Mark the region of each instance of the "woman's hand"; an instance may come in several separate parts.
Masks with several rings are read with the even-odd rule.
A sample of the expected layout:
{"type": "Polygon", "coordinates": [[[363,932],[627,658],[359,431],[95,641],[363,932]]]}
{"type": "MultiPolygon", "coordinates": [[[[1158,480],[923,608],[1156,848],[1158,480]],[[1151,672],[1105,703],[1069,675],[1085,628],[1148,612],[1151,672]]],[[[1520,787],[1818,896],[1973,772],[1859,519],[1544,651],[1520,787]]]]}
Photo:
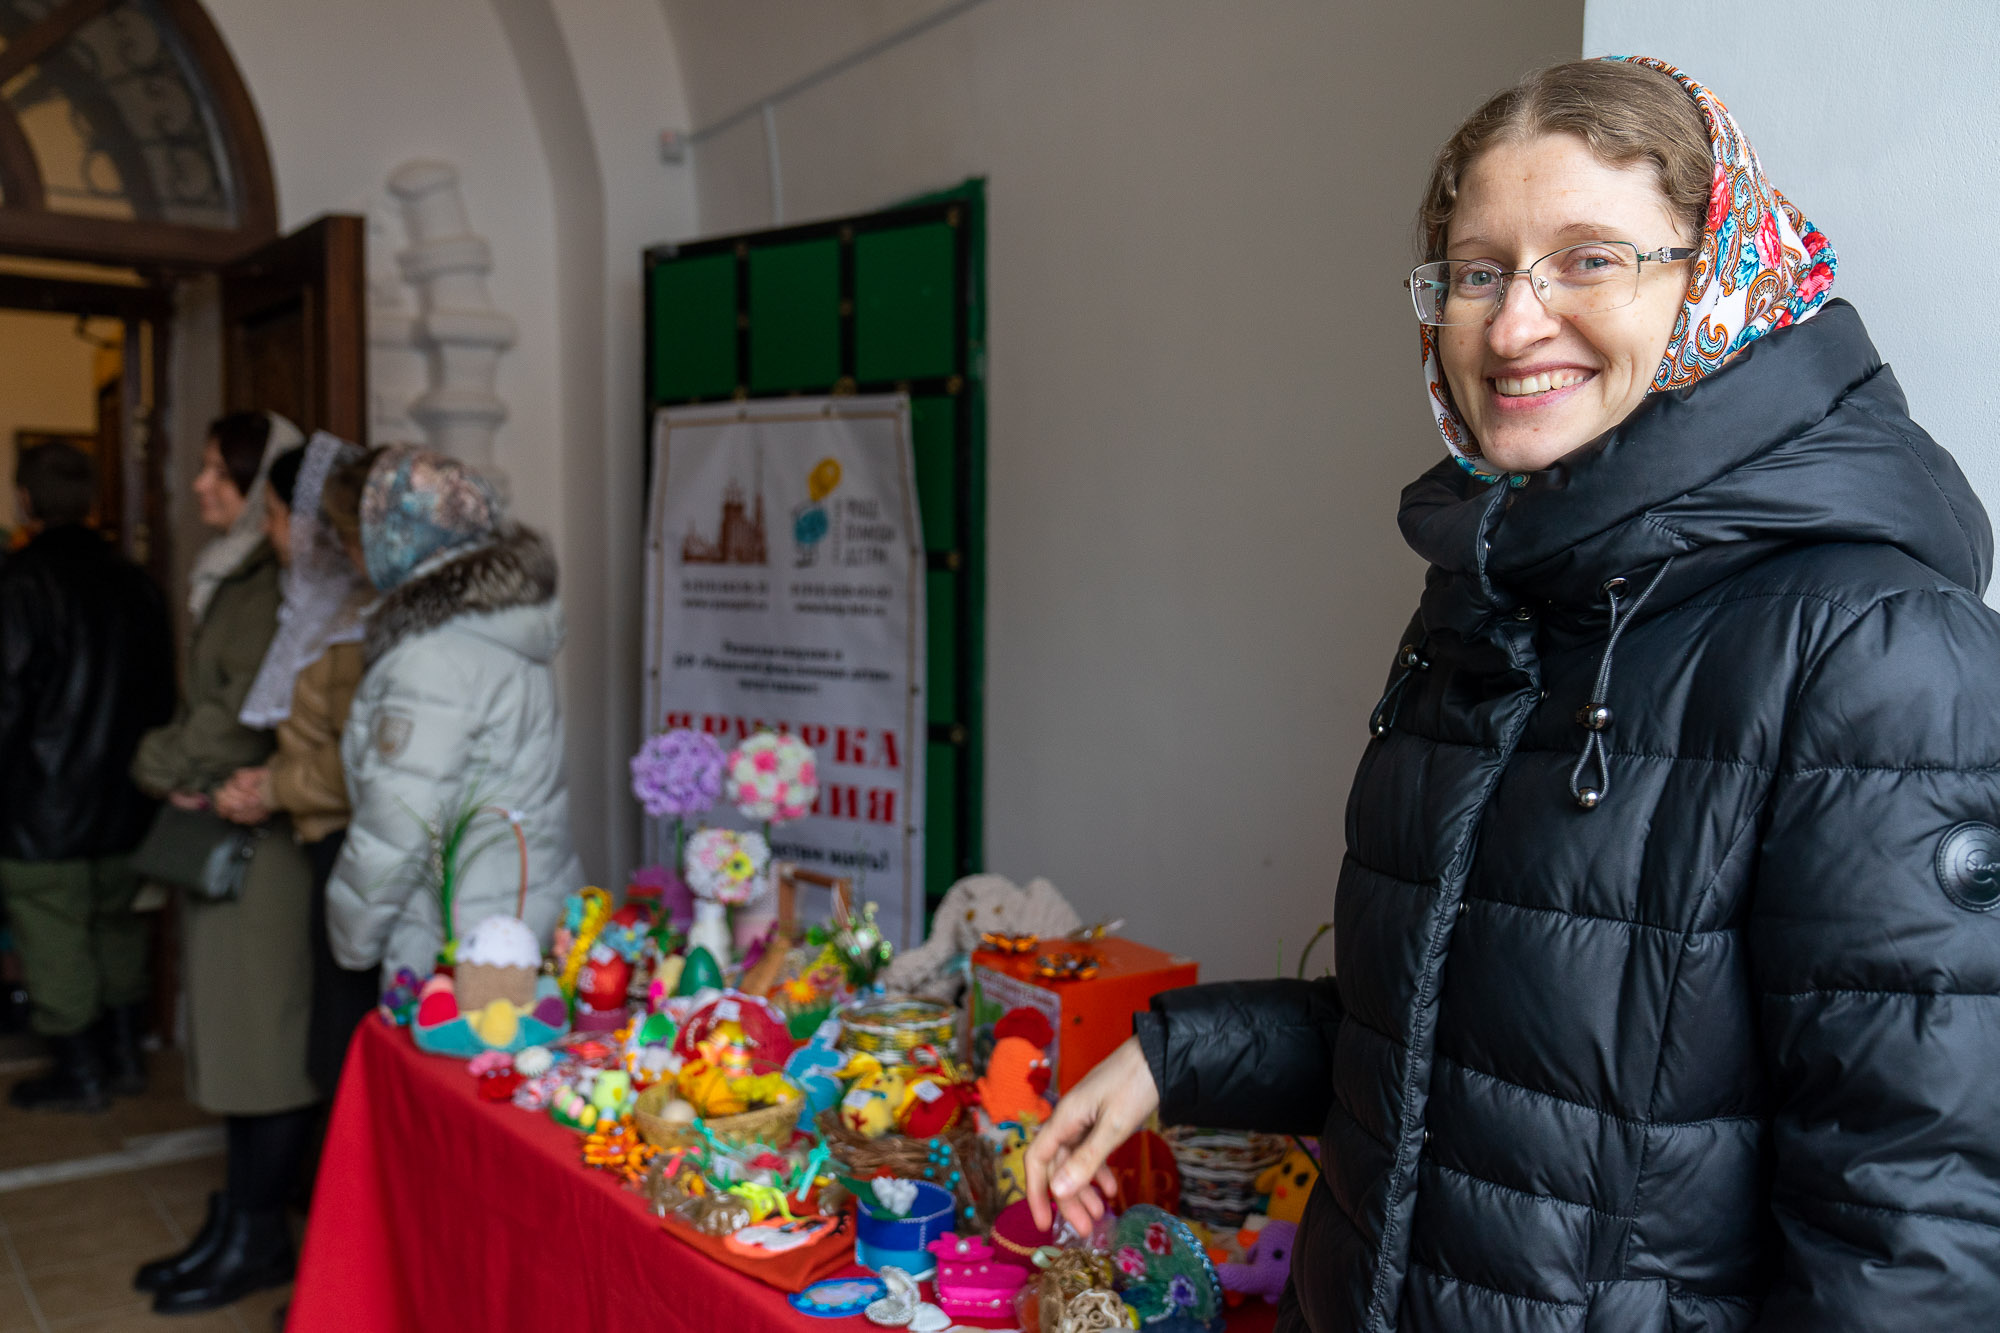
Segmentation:
{"type": "Polygon", "coordinates": [[[245,825],[260,824],[270,817],[272,804],[271,783],[268,767],[242,769],[233,775],[216,795],[216,811],[225,819],[245,825]]]}
{"type": "Polygon", "coordinates": [[[167,799],[170,804],[179,809],[191,812],[201,812],[210,809],[210,799],[204,794],[193,792],[177,792],[168,793],[167,799]]]}
{"type": "Polygon", "coordinates": [[[1116,1180],[1106,1163],[1107,1157],[1151,1116],[1159,1104],[1159,1093],[1136,1037],[1124,1042],[1060,1100],[1050,1118],[1032,1142],[1025,1156],[1027,1196],[1036,1225],[1049,1228],[1057,1208],[1079,1233],[1087,1235],[1106,1210],[1108,1198],[1116,1195],[1116,1180]]]}

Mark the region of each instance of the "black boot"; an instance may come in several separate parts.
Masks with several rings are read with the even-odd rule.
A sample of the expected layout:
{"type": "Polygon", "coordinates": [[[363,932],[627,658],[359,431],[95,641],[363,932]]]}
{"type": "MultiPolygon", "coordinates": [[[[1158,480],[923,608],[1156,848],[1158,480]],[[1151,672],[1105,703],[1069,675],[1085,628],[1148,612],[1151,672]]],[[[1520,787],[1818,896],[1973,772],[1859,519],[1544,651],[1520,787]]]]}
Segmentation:
{"type": "Polygon", "coordinates": [[[210,1195],[206,1220],[194,1240],[179,1253],[146,1263],[138,1269],[133,1285],[136,1290],[149,1293],[157,1292],[175,1283],[207,1262],[220,1246],[232,1208],[227,1193],[218,1191],[210,1195]]]}
{"type": "Polygon", "coordinates": [[[296,1268],[284,1211],[254,1212],[232,1210],[223,1225],[220,1243],[206,1261],[157,1293],[152,1306],[156,1314],[171,1315],[199,1313],[221,1308],[255,1292],[291,1282],[296,1268]]]}
{"type": "Polygon", "coordinates": [[[142,1008],[138,1004],[109,1008],[99,1020],[98,1033],[101,1053],[106,1069],[106,1087],[114,1096],[142,1096],[147,1089],[148,1071],[141,1040],[144,1029],[142,1008]]]}
{"type": "Polygon", "coordinates": [[[9,1091],[9,1102],[17,1108],[38,1111],[103,1112],[109,1105],[104,1079],[104,1069],[94,1042],[88,1033],[65,1036],[51,1036],[47,1040],[53,1064],[49,1073],[36,1078],[22,1080],[9,1091]]]}

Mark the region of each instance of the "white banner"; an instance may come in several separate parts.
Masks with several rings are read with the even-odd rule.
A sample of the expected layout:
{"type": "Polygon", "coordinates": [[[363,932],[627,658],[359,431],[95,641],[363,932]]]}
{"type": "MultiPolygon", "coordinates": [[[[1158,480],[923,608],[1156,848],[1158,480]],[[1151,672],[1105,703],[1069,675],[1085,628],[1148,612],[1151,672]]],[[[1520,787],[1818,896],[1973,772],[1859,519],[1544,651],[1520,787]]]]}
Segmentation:
{"type": "MultiPolygon", "coordinates": [[[[661,410],[655,420],[646,571],[645,718],[649,732],[688,727],[712,733],[725,750],[759,729],[790,731],[816,751],[821,795],[810,816],[773,830],[773,855],[815,869],[854,877],[857,900],[876,902],[883,933],[899,950],[919,942],[922,934],[926,644],[924,554],[917,509],[907,396],[798,398],[661,410]]],[[[647,856],[662,863],[671,857],[670,825],[648,827],[647,856]]],[[[719,806],[711,822],[745,826],[734,810],[719,806]]]]}

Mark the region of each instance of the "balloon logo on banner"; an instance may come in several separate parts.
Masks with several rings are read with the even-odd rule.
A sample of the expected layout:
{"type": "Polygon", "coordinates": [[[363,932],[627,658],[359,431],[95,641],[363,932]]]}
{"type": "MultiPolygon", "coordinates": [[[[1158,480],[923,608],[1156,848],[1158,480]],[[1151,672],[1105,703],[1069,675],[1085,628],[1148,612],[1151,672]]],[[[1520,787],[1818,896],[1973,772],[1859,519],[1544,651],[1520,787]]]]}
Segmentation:
{"type": "Polygon", "coordinates": [[[819,545],[830,532],[830,520],[821,502],[837,488],[842,477],[842,470],[838,460],[826,456],[815,465],[808,476],[809,502],[796,510],[794,516],[794,540],[798,550],[797,567],[804,568],[816,563],[819,545]]]}
{"type": "Polygon", "coordinates": [[[838,461],[830,456],[821,460],[813,469],[808,478],[809,498],[816,503],[822,500],[836,489],[842,477],[842,470],[838,461]]]}

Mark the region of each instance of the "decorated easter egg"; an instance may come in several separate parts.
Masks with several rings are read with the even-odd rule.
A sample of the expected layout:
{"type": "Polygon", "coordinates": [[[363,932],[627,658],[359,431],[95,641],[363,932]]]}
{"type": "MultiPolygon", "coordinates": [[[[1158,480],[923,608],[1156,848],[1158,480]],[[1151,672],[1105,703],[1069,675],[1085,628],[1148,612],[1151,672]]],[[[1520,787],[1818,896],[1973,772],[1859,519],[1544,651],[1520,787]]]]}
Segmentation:
{"type": "Polygon", "coordinates": [[[720,989],[723,984],[723,975],[714,957],[707,949],[697,946],[690,951],[686,957],[674,990],[675,996],[691,996],[703,989],[720,989]]]}
{"type": "Polygon", "coordinates": [[[665,1102],[657,1113],[657,1119],[670,1124],[683,1125],[692,1123],[697,1117],[696,1108],[690,1103],[677,1097],[665,1102]]]}
{"type": "Polygon", "coordinates": [[[420,1026],[430,1027],[451,1021],[459,1016],[459,1008],[453,983],[449,977],[437,974],[427,982],[420,993],[416,1021],[420,1026]]]}
{"type": "Polygon", "coordinates": [[[599,945],[592,950],[577,979],[577,995],[580,1005],[599,1012],[617,1009],[624,1005],[632,969],[630,963],[617,953],[605,946],[599,945]]]}
{"type": "Polygon", "coordinates": [[[466,1016],[473,1029],[488,1046],[504,1048],[513,1042],[518,1030],[520,1011],[506,999],[494,999],[482,1009],[466,1016]]]}

